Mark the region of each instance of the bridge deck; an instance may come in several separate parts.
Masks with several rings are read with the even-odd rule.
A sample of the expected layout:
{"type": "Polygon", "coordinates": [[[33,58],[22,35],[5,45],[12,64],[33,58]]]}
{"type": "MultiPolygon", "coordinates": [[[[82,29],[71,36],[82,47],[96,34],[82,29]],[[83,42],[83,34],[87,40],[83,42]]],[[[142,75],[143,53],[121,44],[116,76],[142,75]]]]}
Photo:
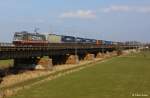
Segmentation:
{"type": "MultiPolygon", "coordinates": [[[[77,53],[95,52],[101,51],[103,48],[104,50],[115,49],[119,47],[117,46],[100,45],[84,43],[80,44],[78,43],[74,44],[76,43],[52,43],[47,46],[15,46],[11,44],[0,44],[0,59],[6,59],[21,58],[25,58],[39,56],[48,56],[53,55],[66,54],[75,53],[75,49],[78,50],[77,53]]],[[[122,48],[134,48],[138,46],[136,46],[119,46],[122,48]]]]}

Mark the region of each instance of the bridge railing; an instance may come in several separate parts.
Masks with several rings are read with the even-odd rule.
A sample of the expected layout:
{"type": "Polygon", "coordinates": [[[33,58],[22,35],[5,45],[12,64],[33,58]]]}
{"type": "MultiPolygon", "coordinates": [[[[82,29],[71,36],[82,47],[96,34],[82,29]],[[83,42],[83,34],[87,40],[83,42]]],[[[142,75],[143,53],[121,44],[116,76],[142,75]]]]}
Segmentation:
{"type": "MultiPolygon", "coordinates": [[[[20,46],[16,46],[11,43],[0,43],[0,51],[15,51],[28,50],[26,51],[31,50],[48,50],[63,49],[76,49],[74,48],[81,49],[87,49],[102,48],[114,48],[118,47],[118,46],[110,45],[111,46],[105,45],[90,44],[88,43],[76,43],[78,44],[70,43],[51,43],[47,45],[49,46],[24,46],[26,45],[20,46]]],[[[135,46],[131,46],[121,45],[123,46],[119,46],[120,47],[124,48],[129,47],[137,47],[135,46]]]]}

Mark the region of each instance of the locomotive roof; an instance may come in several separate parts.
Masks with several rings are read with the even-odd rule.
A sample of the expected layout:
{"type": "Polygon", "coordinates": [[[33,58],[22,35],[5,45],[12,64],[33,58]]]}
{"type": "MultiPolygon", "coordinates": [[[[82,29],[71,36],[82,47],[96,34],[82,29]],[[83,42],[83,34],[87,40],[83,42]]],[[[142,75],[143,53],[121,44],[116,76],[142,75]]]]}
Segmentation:
{"type": "Polygon", "coordinates": [[[15,34],[23,34],[36,35],[42,35],[44,34],[36,33],[30,33],[26,31],[21,31],[23,32],[15,32],[15,34]]]}

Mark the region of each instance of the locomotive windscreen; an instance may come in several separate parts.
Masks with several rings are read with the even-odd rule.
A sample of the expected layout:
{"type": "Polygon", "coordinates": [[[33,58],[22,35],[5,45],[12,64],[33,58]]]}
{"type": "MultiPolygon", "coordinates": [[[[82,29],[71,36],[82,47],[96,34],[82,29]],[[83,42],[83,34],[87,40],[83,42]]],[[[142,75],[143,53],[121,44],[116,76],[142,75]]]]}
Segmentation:
{"type": "Polygon", "coordinates": [[[21,33],[15,33],[13,41],[14,39],[14,41],[19,40],[23,40],[24,35],[21,33]]]}

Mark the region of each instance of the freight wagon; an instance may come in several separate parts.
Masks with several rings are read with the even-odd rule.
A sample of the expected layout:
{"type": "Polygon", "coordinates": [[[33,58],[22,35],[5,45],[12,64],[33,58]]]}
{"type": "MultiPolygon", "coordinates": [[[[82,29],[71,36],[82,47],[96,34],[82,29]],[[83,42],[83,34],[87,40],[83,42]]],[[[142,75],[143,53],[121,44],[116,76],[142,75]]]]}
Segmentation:
{"type": "Polygon", "coordinates": [[[48,42],[51,43],[62,43],[62,36],[54,34],[48,34],[47,39],[48,42]]]}
{"type": "MultiPolygon", "coordinates": [[[[95,40],[91,39],[83,39],[83,43],[94,43],[95,40]]],[[[95,43],[96,43],[96,42],[95,41],[95,43]]]]}
{"type": "Polygon", "coordinates": [[[62,42],[65,43],[75,43],[75,37],[71,36],[62,36],[62,42]]]}
{"type": "Polygon", "coordinates": [[[96,44],[98,45],[102,45],[103,44],[103,40],[96,40],[96,44]]]}
{"type": "Polygon", "coordinates": [[[113,45],[117,46],[118,44],[118,42],[112,42],[112,46],[113,45]]]}
{"type": "Polygon", "coordinates": [[[112,45],[112,41],[107,41],[103,40],[102,44],[105,45],[112,45]]]}
{"type": "Polygon", "coordinates": [[[54,34],[48,34],[48,35],[47,39],[49,43],[74,43],[75,41],[75,37],[71,36],[58,35],[54,34]]]}
{"type": "Polygon", "coordinates": [[[93,39],[89,39],[77,37],[69,36],[59,35],[53,34],[49,34],[47,38],[48,42],[51,43],[76,43],[74,42],[79,43],[95,43],[96,45],[97,41],[98,40],[93,39]]]}
{"type": "Polygon", "coordinates": [[[75,41],[78,43],[83,43],[84,42],[84,38],[76,37],[75,41]]]}

